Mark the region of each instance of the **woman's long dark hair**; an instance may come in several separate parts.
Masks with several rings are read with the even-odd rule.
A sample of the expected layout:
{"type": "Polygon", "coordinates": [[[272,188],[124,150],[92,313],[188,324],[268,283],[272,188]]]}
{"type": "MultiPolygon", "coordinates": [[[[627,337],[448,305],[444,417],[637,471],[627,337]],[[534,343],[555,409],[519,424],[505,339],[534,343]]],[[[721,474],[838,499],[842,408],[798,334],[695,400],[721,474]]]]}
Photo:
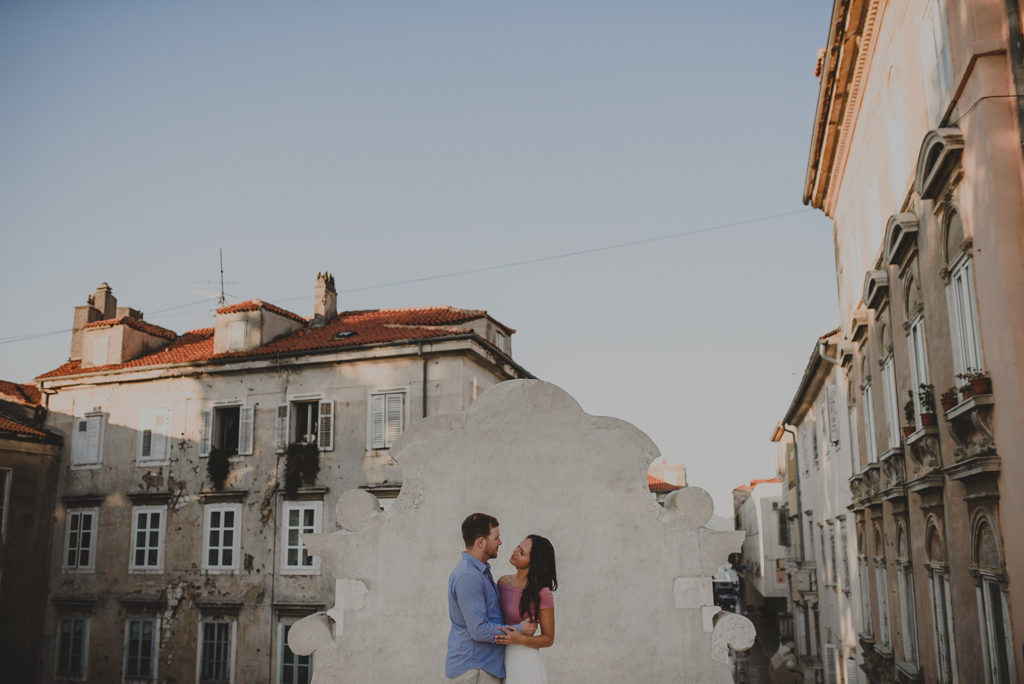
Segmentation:
{"type": "Polygon", "coordinates": [[[541,589],[546,588],[552,591],[556,590],[558,585],[557,581],[555,557],[553,546],[549,540],[541,536],[532,534],[527,536],[532,542],[532,547],[530,553],[530,562],[526,586],[522,592],[519,609],[521,616],[535,622],[538,621],[541,589]]]}

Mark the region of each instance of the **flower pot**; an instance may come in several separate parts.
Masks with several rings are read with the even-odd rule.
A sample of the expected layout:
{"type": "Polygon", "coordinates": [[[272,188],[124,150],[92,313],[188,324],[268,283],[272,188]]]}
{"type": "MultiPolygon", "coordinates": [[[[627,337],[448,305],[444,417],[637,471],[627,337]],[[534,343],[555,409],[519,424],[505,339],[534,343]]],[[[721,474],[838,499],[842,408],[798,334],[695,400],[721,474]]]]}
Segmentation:
{"type": "Polygon", "coordinates": [[[971,388],[974,395],[980,395],[991,394],[992,388],[991,378],[987,376],[983,377],[973,378],[970,381],[971,388]]]}
{"type": "Polygon", "coordinates": [[[922,426],[927,427],[932,427],[937,425],[937,415],[933,412],[922,412],[920,417],[922,426]]]}
{"type": "Polygon", "coordinates": [[[917,428],[913,425],[906,425],[901,428],[905,437],[908,437],[914,433],[917,428]]]}
{"type": "Polygon", "coordinates": [[[961,393],[962,400],[966,400],[973,396],[973,392],[972,388],[968,385],[969,386],[962,387],[960,391],[961,393]]]}
{"type": "Polygon", "coordinates": [[[940,403],[944,411],[948,412],[953,409],[957,405],[958,401],[956,397],[944,398],[946,397],[940,399],[940,403]]]}

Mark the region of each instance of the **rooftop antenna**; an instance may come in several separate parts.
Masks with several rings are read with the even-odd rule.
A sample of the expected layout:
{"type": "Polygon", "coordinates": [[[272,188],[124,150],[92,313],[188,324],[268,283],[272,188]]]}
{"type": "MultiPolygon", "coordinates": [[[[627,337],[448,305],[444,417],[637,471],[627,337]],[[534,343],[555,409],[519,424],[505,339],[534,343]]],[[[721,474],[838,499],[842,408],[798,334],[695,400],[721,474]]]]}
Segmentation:
{"type": "Polygon", "coordinates": [[[222,307],[224,306],[226,302],[225,298],[224,285],[223,254],[223,249],[219,247],[220,265],[220,285],[219,306],[222,307]]]}

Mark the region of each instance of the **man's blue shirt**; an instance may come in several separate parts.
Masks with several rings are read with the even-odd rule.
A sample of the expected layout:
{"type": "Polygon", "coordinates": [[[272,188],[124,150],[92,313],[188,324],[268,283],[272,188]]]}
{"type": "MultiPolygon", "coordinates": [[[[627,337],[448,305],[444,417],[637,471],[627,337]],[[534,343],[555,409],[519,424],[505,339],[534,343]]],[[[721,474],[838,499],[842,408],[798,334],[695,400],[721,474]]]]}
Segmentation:
{"type": "Polygon", "coordinates": [[[480,668],[500,679],[505,678],[504,657],[504,646],[494,643],[494,637],[502,633],[499,628],[504,624],[497,589],[488,564],[480,561],[464,551],[462,557],[450,576],[448,594],[451,625],[446,662],[446,674],[449,678],[456,677],[471,669],[480,668]]]}

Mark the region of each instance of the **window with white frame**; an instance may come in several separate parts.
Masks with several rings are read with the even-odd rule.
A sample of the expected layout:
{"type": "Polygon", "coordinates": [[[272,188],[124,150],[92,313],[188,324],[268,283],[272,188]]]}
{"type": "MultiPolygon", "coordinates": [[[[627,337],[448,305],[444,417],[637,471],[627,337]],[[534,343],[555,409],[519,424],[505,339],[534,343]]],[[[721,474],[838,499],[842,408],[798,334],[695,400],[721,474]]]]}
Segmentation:
{"type": "Polygon", "coordinates": [[[156,679],[156,660],[157,622],[155,618],[149,617],[129,618],[126,623],[125,634],[125,654],[124,669],[125,681],[136,682],[150,681],[156,679]]]}
{"type": "Polygon", "coordinates": [[[71,466],[76,467],[98,467],[101,461],[103,436],[105,424],[105,417],[103,413],[98,411],[92,411],[75,420],[75,428],[72,440],[72,453],[71,466]]]}
{"type": "Polygon", "coordinates": [[[209,504],[205,505],[204,528],[204,554],[203,569],[210,571],[229,571],[238,569],[239,543],[241,516],[241,504],[209,504]]]}
{"type": "Polygon", "coordinates": [[[836,522],[831,520],[828,524],[829,534],[830,571],[831,585],[838,588],[838,570],[836,550],[836,537],[835,530],[836,522]]]}
{"type": "Polygon", "coordinates": [[[900,445],[900,439],[899,404],[896,386],[893,357],[891,353],[882,361],[881,374],[883,388],[888,444],[888,448],[892,449],[900,445]]]}
{"type": "Polygon", "coordinates": [[[879,642],[882,647],[887,648],[891,647],[891,640],[890,619],[888,601],[888,587],[887,583],[885,563],[884,559],[876,559],[875,576],[879,617],[879,642]]]}
{"type": "Polygon", "coordinates": [[[911,321],[907,338],[910,355],[912,397],[915,409],[915,424],[919,429],[922,425],[921,420],[922,408],[920,398],[920,386],[930,384],[925,343],[923,317],[919,314],[911,321]]]}
{"type": "Polygon", "coordinates": [[[392,391],[371,394],[371,417],[370,421],[371,435],[371,448],[376,449],[389,448],[398,438],[404,430],[405,416],[405,391],[392,391]]]}
{"type": "Polygon", "coordinates": [[[0,468],[0,543],[6,542],[6,525],[9,502],[11,479],[12,470],[8,468],[0,468]]]}
{"type": "Polygon", "coordinates": [[[839,653],[838,646],[832,643],[826,643],[824,647],[824,652],[825,680],[826,684],[840,684],[839,657],[839,653]]]}
{"type": "Polygon", "coordinates": [[[967,373],[969,369],[983,369],[983,364],[977,315],[972,262],[968,255],[961,255],[950,268],[950,281],[946,291],[950,313],[953,342],[953,351],[955,372],[959,374],[967,373]]]}
{"type": "Polygon", "coordinates": [[[495,344],[499,350],[507,355],[509,354],[509,336],[504,332],[499,330],[495,330],[494,339],[495,344]]]}
{"type": "Polygon", "coordinates": [[[283,533],[284,539],[283,572],[291,574],[313,574],[319,572],[319,558],[309,554],[301,539],[301,534],[316,534],[321,533],[323,501],[313,501],[311,502],[286,502],[283,511],[284,518],[283,533]]]}
{"type": "Polygon", "coordinates": [[[296,400],[277,406],[275,426],[275,450],[279,453],[284,453],[290,443],[317,444],[320,451],[333,450],[333,435],[334,401],[317,399],[296,400]]]}
{"type": "Polygon", "coordinates": [[[85,679],[88,632],[88,618],[83,616],[67,616],[59,618],[55,674],[59,677],[85,679]]]}
{"type": "Polygon", "coordinates": [[[94,568],[94,556],[96,527],[98,511],[94,508],[89,509],[68,509],[66,517],[65,546],[65,561],[64,566],[68,571],[91,572],[94,568]]]}
{"type": "Polygon", "coordinates": [[[977,598],[980,611],[979,615],[988,672],[988,682],[999,684],[1015,682],[1013,646],[1005,580],[983,573],[977,586],[977,598]]]}
{"type": "Polygon", "coordinates": [[[952,637],[953,633],[953,619],[948,574],[944,568],[936,567],[929,568],[931,594],[937,649],[937,668],[941,684],[950,684],[954,683],[955,659],[952,637]]]}
{"type": "Polygon", "coordinates": [[[920,22],[920,37],[919,41],[923,71],[926,77],[925,88],[928,121],[933,125],[938,125],[943,113],[942,108],[946,101],[952,86],[952,64],[948,33],[941,0],[930,0],[920,22]]]}
{"type": "Polygon", "coordinates": [[[313,655],[296,655],[290,648],[287,642],[287,635],[293,623],[292,621],[281,621],[279,632],[280,636],[279,659],[280,665],[279,684],[309,684],[312,680],[312,673],[313,655]]]}
{"type": "Polygon", "coordinates": [[[865,636],[873,636],[873,624],[871,610],[869,578],[868,565],[866,558],[862,557],[859,560],[859,579],[861,600],[862,624],[865,636]]]}
{"type": "Polygon", "coordinates": [[[213,449],[231,455],[247,456],[253,454],[254,407],[237,404],[224,404],[201,412],[200,439],[200,456],[207,457],[213,449]]]}
{"type": "Polygon", "coordinates": [[[841,557],[843,564],[843,589],[848,593],[852,590],[851,573],[846,522],[844,519],[839,519],[838,524],[840,531],[841,557]]]}
{"type": "Polygon", "coordinates": [[[917,642],[916,607],[913,577],[913,567],[911,563],[909,546],[905,531],[902,527],[898,530],[897,547],[898,575],[898,597],[901,616],[903,656],[904,662],[911,664],[915,669],[919,666],[917,642]]]}
{"type": "Polygon", "coordinates": [[[199,653],[198,664],[198,680],[200,684],[229,684],[233,681],[234,665],[235,620],[204,618],[200,625],[199,653]]]}
{"type": "Polygon", "coordinates": [[[860,467],[860,447],[859,432],[857,426],[857,406],[855,402],[854,388],[851,384],[848,388],[847,398],[848,400],[847,409],[848,429],[850,448],[851,472],[855,473],[859,471],[860,467]]]}
{"type": "Polygon", "coordinates": [[[132,510],[132,546],[130,567],[132,571],[141,572],[161,572],[163,568],[163,550],[166,508],[162,506],[135,506],[132,510]]]}
{"type": "Polygon", "coordinates": [[[874,408],[870,381],[868,379],[862,387],[862,398],[863,410],[868,452],[866,460],[870,463],[876,462],[879,454],[877,444],[876,429],[874,419],[874,408]]]}
{"type": "Polygon", "coordinates": [[[139,430],[140,438],[138,457],[139,463],[159,463],[166,462],[168,457],[168,446],[170,431],[170,409],[166,408],[144,410],[140,415],[140,426],[139,430]]]}

